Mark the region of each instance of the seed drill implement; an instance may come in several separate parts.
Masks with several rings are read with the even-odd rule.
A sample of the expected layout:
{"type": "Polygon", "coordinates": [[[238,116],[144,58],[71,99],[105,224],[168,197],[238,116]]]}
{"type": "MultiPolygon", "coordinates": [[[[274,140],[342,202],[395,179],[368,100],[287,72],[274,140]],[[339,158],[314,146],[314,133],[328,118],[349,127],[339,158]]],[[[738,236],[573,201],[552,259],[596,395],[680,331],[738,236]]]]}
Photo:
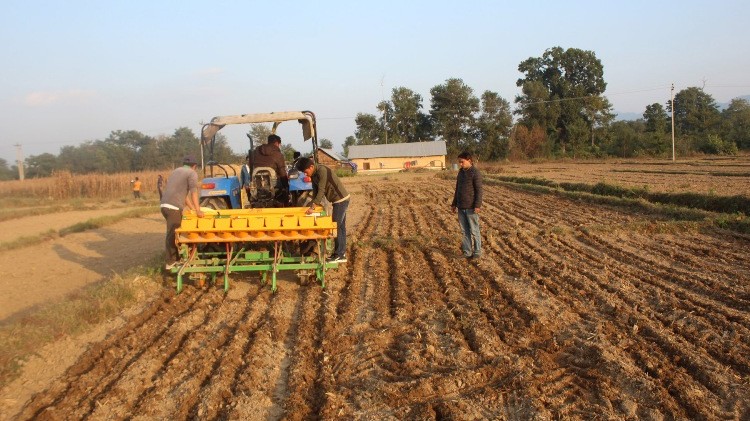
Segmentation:
{"type": "MultiPolygon", "coordinates": [[[[306,214],[308,206],[263,208],[251,200],[243,205],[239,180],[227,170],[231,165],[214,163],[211,158],[204,166],[207,176],[202,180],[201,199],[202,204],[219,204],[205,210],[203,218],[189,211],[184,214],[180,226],[176,231],[176,243],[182,260],[170,270],[177,278],[177,292],[182,291],[184,276],[194,276],[202,280],[209,276],[214,283],[223,278],[225,292],[229,287],[229,274],[236,272],[257,272],[264,283],[270,279],[272,292],[277,290],[277,272],[293,270],[302,281],[315,280],[325,287],[326,270],[338,267],[338,263],[325,262],[336,233],[336,224],[321,206],[311,214],[306,214]],[[224,176],[214,177],[214,167],[219,167],[224,176]]],[[[301,124],[304,140],[312,140],[313,151],[312,156],[316,161],[317,138],[315,117],[312,112],[303,111],[215,117],[202,128],[201,147],[209,147],[211,156],[216,133],[225,126],[231,124],[273,123],[273,133],[281,122],[296,121],[301,124]]],[[[254,189],[271,189],[269,195],[276,196],[275,186],[269,186],[266,178],[258,176],[254,169],[251,180],[254,189]]],[[[298,180],[302,184],[309,184],[310,180],[298,180]]],[[[295,199],[292,193],[289,201],[295,199]]]]}

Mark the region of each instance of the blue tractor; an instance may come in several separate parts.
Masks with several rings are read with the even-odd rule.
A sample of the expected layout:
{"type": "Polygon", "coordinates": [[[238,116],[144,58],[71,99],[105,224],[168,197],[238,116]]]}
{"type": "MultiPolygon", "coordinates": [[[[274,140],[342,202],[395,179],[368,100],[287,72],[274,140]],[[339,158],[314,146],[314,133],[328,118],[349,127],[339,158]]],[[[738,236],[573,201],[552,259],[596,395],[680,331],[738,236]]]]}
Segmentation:
{"type": "MultiPolygon", "coordinates": [[[[316,164],[318,143],[315,114],[310,111],[298,111],[296,112],[282,112],[215,117],[202,127],[201,138],[202,151],[207,148],[208,158],[204,165],[204,176],[200,196],[200,206],[218,210],[223,209],[259,208],[278,207],[280,202],[273,200],[277,197],[276,174],[272,169],[265,167],[253,168],[250,179],[250,199],[243,204],[242,195],[242,187],[235,166],[214,161],[213,153],[216,133],[228,124],[273,123],[272,133],[275,133],[279,125],[286,121],[297,121],[302,127],[303,140],[312,140],[312,157],[316,164]]],[[[290,201],[292,206],[308,206],[312,198],[312,182],[302,173],[298,172],[293,163],[288,168],[290,201]]],[[[253,150],[253,142],[250,138],[250,149],[253,150]]]]}

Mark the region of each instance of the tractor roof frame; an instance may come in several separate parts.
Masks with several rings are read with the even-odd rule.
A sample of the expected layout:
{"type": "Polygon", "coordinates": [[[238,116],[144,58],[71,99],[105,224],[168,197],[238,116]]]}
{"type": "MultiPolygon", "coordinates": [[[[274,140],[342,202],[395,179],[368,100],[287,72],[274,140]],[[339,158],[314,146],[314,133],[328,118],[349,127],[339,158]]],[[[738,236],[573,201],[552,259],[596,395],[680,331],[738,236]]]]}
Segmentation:
{"type": "Polygon", "coordinates": [[[215,117],[208,123],[203,126],[201,134],[201,141],[202,145],[212,144],[215,136],[217,132],[227,125],[238,124],[269,123],[274,123],[272,131],[274,134],[277,128],[282,122],[289,121],[298,121],[302,126],[304,140],[313,139],[314,148],[317,147],[317,138],[316,121],[314,113],[310,111],[289,111],[285,112],[279,112],[252,114],[247,114],[228,116],[219,116],[215,117]]]}

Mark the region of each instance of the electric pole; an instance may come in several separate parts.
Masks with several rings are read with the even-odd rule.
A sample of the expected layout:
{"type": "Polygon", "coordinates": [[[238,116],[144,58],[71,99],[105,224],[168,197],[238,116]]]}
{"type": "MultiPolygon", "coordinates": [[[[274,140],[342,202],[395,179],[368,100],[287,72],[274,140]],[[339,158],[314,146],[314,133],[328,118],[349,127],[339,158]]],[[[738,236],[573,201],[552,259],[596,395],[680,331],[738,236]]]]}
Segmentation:
{"type": "Polygon", "coordinates": [[[672,148],[672,161],[675,161],[675,132],[674,111],[675,107],[674,100],[674,83],[672,83],[671,88],[671,111],[672,115],[671,122],[671,126],[672,148]]]}
{"type": "Polygon", "coordinates": [[[16,144],[14,145],[17,149],[17,159],[16,159],[19,177],[19,180],[22,181],[24,180],[24,171],[23,158],[22,145],[20,144],[16,144]]]}
{"type": "Polygon", "coordinates": [[[387,114],[387,105],[384,98],[384,80],[385,74],[381,79],[381,92],[383,108],[384,120],[385,140],[385,144],[388,144],[388,135],[387,114]]]}

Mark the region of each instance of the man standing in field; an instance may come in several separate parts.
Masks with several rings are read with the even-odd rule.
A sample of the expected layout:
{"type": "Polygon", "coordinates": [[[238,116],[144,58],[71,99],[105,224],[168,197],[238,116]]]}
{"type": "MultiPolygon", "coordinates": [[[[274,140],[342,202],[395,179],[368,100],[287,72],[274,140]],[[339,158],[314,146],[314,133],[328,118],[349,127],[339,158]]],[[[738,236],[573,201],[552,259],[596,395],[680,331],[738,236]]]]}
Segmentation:
{"type": "Polygon", "coordinates": [[[157,188],[159,196],[160,202],[163,196],[164,183],[164,179],[162,175],[160,174],[158,175],[157,184],[157,188]]]}
{"type": "Polygon", "coordinates": [[[131,181],[133,194],[135,199],[140,199],[140,192],[142,183],[139,179],[139,177],[135,177],[135,179],[131,181]]]}
{"type": "Polygon", "coordinates": [[[465,151],[458,155],[458,161],[460,168],[457,178],[455,194],[451,206],[453,213],[458,212],[458,218],[463,234],[461,245],[462,254],[468,259],[477,259],[481,257],[481,237],[479,223],[479,212],[482,205],[482,196],[483,192],[481,174],[473,164],[473,159],[470,153],[465,151]]]}
{"type": "Polygon", "coordinates": [[[337,225],[337,235],[335,241],[334,252],[332,256],[326,260],[330,263],[342,263],[347,261],[346,256],[346,214],[350,200],[350,196],[338,177],[331,169],[323,165],[315,165],[313,160],[309,158],[300,158],[296,165],[297,170],[303,172],[306,176],[311,178],[313,189],[313,197],[311,205],[306,211],[307,215],[313,212],[316,204],[321,205],[324,197],[331,203],[333,208],[332,215],[333,220],[337,225]]]}
{"type": "Polygon", "coordinates": [[[198,194],[199,183],[196,171],[197,163],[193,156],[186,156],[183,161],[183,166],[175,169],[168,178],[161,202],[161,212],[165,219],[167,227],[165,244],[166,248],[166,262],[165,269],[170,270],[178,263],[179,257],[175,239],[175,231],[181,224],[183,209],[185,205],[196,212],[198,217],[204,217],[199,205],[198,194]]]}

